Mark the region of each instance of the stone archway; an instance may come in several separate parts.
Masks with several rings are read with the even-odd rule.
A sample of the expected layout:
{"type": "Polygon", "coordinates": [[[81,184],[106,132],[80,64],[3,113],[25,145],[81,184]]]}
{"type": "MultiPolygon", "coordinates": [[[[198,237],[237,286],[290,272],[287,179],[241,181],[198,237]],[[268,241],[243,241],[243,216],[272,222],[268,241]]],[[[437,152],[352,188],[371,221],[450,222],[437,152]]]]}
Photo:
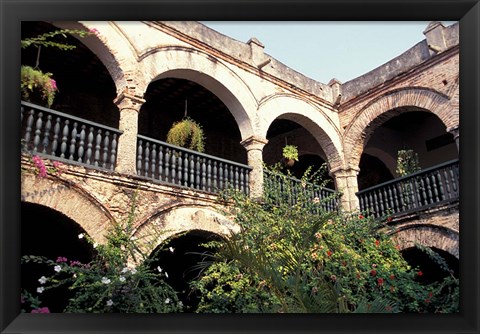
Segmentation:
{"type": "Polygon", "coordinates": [[[407,112],[413,107],[425,111],[431,112],[439,118],[448,129],[454,128],[458,127],[459,121],[458,109],[453,108],[448,97],[442,94],[426,88],[406,88],[389,92],[375,99],[369,103],[361,110],[357,114],[346,130],[344,137],[344,148],[346,155],[345,159],[352,168],[358,168],[361,155],[366,144],[376,128],[388,120],[402,113],[407,112]]]}
{"type": "Polygon", "coordinates": [[[172,237],[181,233],[196,230],[214,234],[223,237],[227,237],[239,231],[239,227],[228,218],[219,213],[217,209],[207,206],[178,205],[168,208],[166,208],[144,220],[145,221],[138,226],[133,236],[138,240],[144,240],[141,251],[145,254],[149,254],[157,247],[172,237]]]}
{"type": "Polygon", "coordinates": [[[72,29],[91,30],[95,31],[95,35],[91,35],[84,38],[79,38],[79,41],[82,43],[96,55],[105,66],[116,86],[117,95],[127,92],[133,96],[137,95],[135,87],[132,91],[132,84],[128,84],[129,80],[135,82],[135,70],[136,59],[125,36],[121,34],[113,27],[111,23],[106,21],[98,22],[92,22],[88,21],[84,22],[63,21],[51,23],[56,27],[64,29],[72,29]]]}
{"type": "Polygon", "coordinates": [[[242,140],[249,138],[255,134],[256,114],[257,104],[253,94],[247,84],[224,64],[208,55],[202,52],[187,48],[176,46],[178,47],[162,47],[151,50],[146,55],[142,56],[140,66],[148,70],[144,70],[145,76],[143,79],[143,92],[145,92],[149,83],[155,80],[170,77],[189,80],[201,85],[217,96],[225,105],[234,117],[240,131],[242,140]]]}
{"type": "Polygon", "coordinates": [[[56,177],[39,178],[33,174],[27,173],[23,173],[21,182],[22,188],[21,198],[22,202],[37,204],[56,210],[81,226],[96,243],[104,243],[104,235],[107,227],[114,219],[103,205],[81,188],[75,185],[56,177]]]}
{"type": "Polygon", "coordinates": [[[446,252],[459,259],[459,233],[449,228],[428,224],[411,224],[399,229],[393,237],[394,241],[398,244],[400,250],[411,248],[418,244],[425,246],[439,249],[446,252]]]}
{"type": "Polygon", "coordinates": [[[277,119],[285,119],[297,123],[307,130],[314,137],[325,153],[330,170],[340,169],[344,164],[343,157],[343,152],[339,133],[334,121],[319,108],[304,100],[292,95],[275,95],[266,99],[260,104],[258,112],[261,121],[260,130],[260,136],[265,138],[270,125],[277,119]]]}

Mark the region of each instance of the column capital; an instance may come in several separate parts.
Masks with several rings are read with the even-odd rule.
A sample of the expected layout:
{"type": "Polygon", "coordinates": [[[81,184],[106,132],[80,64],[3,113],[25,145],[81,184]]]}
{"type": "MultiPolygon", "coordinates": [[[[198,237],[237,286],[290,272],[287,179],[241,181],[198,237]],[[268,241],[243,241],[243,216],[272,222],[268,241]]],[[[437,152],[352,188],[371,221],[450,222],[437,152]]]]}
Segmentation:
{"type": "Polygon", "coordinates": [[[257,136],[252,135],[240,143],[247,151],[247,152],[251,150],[258,150],[262,151],[264,146],[268,143],[268,140],[264,138],[257,136]]]}
{"type": "Polygon", "coordinates": [[[353,176],[351,175],[357,176],[360,171],[360,168],[356,166],[348,166],[346,167],[340,167],[333,169],[331,169],[329,173],[332,177],[334,175],[338,177],[342,177],[353,176]]]}
{"type": "Polygon", "coordinates": [[[146,100],[142,98],[128,94],[129,93],[122,92],[115,98],[113,102],[117,105],[120,110],[125,109],[130,109],[134,110],[139,111],[140,107],[146,102],[146,100]]]}

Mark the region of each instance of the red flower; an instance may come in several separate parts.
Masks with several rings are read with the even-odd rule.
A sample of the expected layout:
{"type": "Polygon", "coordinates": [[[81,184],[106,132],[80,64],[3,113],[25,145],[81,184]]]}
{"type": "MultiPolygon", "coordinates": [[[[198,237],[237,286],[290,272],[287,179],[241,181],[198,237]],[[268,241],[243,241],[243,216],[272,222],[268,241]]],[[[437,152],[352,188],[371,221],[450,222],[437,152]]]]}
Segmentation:
{"type": "Polygon", "coordinates": [[[388,217],[387,220],[389,222],[393,221],[392,220],[392,217],[388,217]]]}
{"type": "Polygon", "coordinates": [[[378,278],[377,281],[378,285],[381,286],[383,285],[384,281],[384,279],[382,278],[378,278]]]}
{"type": "Polygon", "coordinates": [[[372,269],[370,273],[372,276],[376,276],[377,272],[374,268],[373,271],[372,269]]]}
{"type": "Polygon", "coordinates": [[[418,271],[417,275],[419,276],[423,276],[423,272],[422,271],[418,271]]]}
{"type": "Polygon", "coordinates": [[[364,216],[360,214],[358,217],[359,219],[363,219],[364,217],[364,216]]]}
{"type": "Polygon", "coordinates": [[[425,303],[428,303],[426,304],[430,303],[430,299],[425,299],[425,303]]]}
{"type": "Polygon", "coordinates": [[[327,256],[329,257],[333,254],[332,253],[329,249],[327,252],[327,256]]]}
{"type": "Polygon", "coordinates": [[[375,239],[375,245],[378,247],[380,243],[381,242],[377,239],[376,241],[375,239]]]}
{"type": "Polygon", "coordinates": [[[432,297],[433,295],[432,291],[431,293],[430,291],[428,294],[428,297],[432,297]]]}

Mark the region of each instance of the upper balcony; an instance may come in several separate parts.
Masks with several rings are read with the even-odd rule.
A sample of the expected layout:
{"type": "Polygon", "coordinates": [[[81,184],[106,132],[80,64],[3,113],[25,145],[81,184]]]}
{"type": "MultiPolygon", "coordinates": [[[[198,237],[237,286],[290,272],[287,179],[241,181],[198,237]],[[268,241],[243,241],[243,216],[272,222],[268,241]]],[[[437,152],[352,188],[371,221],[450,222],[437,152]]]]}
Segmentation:
{"type": "MultiPolygon", "coordinates": [[[[77,117],[30,103],[21,101],[21,114],[22,124],[21,128],[22,148],[28,152],[71,164],[75,164],[102,170],[115,170],[117,155],[117,144],[122,131],[77,117]]],[[[137,140],[137,176],[148,179],[155,182],[214,193],[218,192],[228,187],[232,187],[245,193],[249,194],[249,172],[252,168],[246,165],[179,147],[154,139],[138,135],[137,140]]]]}
{"type": "MultiPolygon", "coordinates": [[[[69,163],[107,171],[115,170],[117,155],[117,142],[123,131],[23,101],[21,101],[21,128],[22,148],[30,153],[69,163]]],[[[240,163],[186,149],[144,136],[137,135],[136,169],[137,176],[157,183],[211,193],[216,193],[228,187],[232,187],[249,195],[249,182],[251,167],[240,163]]],[[[389,215],[393,217],[459,201],[459,163],[457,159],[421,171],[416,173],[367,188],[357,193],[360,203],[360,210],[378,217],[389,215]]],[[[327,199],[323,207],[330,212],[338,209],[338,199],[331,196],[336,192],[327,188],[318,187],[308,196],[322,200],[327,199]]],[[[275,181],[278,191],[293,189],[295,184],[300,184],[301,180],[294,178],[275,181]]],[[[292,202],[296,195],[292,193],[292,202]]]]}

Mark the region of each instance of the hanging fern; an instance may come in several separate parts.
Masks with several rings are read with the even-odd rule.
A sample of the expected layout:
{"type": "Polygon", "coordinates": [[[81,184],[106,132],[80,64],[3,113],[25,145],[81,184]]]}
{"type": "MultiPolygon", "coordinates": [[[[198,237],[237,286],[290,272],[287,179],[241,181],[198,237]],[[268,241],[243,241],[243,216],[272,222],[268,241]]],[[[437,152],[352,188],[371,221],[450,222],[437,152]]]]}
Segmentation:
{"type": "Polygon", "coordinates": [[[179,146],[198,151],[199,152],[204,152],[204,141],[205,139],[202,127],[196,122],[192,118],[186,117],[181,121],[177,122],[173,124],[172,128],[168,131],[166,142],[178,146],[179,146]]]}

